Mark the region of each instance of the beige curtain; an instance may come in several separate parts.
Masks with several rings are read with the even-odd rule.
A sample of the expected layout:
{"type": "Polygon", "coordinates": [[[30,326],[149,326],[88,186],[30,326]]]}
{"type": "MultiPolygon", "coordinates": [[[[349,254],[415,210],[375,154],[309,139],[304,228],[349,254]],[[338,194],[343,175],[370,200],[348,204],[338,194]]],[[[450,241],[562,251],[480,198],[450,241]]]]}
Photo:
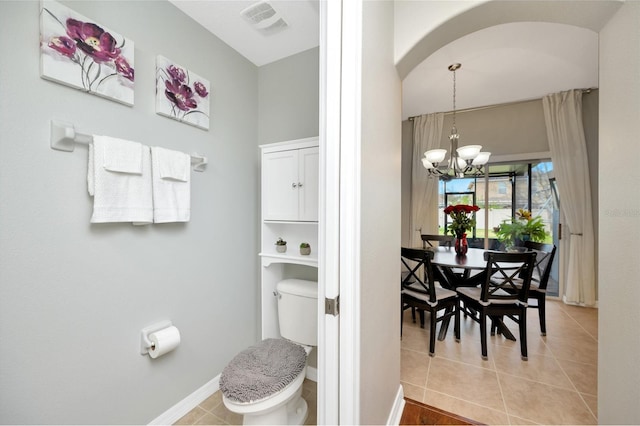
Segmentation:
{"type": "Polygon", "coordinates": [[[595,305],[596,297],[594,258],[594,235],[588,162],[582,118],[582,90],[572,90],[570,91],[548,95],[543,98],[544,113],[550,150],[558,187],[561,199],[561,209],[566,219],[569,230],[568,264],[564,300],[569,303],[591,306],[595,305]]]}
{"type": "Polygon", "coordinates": [[[410,226],[411,234],[410,241],[412,247],[418,247],[422,245],[420,233],[438,233],[438,178],[428,178],[428,174],[421,161],[425,151],[440,147],[444,117],[444,113],[435,113],[415,117],[413,121],[413,128],[412,182],[411,191],[411,219],[410,226]]]}

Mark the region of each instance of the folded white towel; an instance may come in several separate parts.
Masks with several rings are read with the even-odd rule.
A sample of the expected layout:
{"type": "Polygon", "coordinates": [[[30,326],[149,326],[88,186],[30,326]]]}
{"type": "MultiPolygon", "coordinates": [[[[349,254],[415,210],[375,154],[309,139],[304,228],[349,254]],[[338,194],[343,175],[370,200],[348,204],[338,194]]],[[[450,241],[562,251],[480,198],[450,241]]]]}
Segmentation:
{"type": "Polygon", "coordinates": [[[142,145],[139,143],[110,137],[98,136],[98,138],[103,138],[106,142],[104,152],[104,168],[109,171],[127,173],[142,174],[142,145]]]}
{"type": "Polygon", "coordinates": [[[190,156],[184,153],[157,147],[151,147],[152,156],[153,203],[154,207],[153,215],[154,223],[181,222],[188,222],[190,218],[190,156]]]}
{"type": "Polygon", "coordinates": [[[88,173],[87,177],[89,194],[94,196],[94,206],[91,223],[120,222],[134,222],[138,224],[153,223],[153,205],[151,181],[151,160],[149,147],[136,142],[132,142],[104,136],[94,136],[89,151],[88,173]]]}
{"type": "Polygon", "coordinates": [[[172,179],[188,183],[190,175],[190,156],[181,152],[166,149],[158,147],[153,147],[153,155],[157,156],[159,173],[160,178],[167,179],[172,179]]]}

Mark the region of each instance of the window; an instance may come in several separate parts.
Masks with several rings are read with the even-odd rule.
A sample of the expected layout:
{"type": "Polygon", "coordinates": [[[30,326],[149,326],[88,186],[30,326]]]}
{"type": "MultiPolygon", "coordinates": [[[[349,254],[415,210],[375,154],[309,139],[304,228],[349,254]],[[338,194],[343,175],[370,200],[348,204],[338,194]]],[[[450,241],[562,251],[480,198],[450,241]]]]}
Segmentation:
{"type": "MultiPolygon", "coordinates": [[[[495,237],[494,228],[504,221],[514,217],[518,209],[527,209],[537,216],[541,216],[546,225],[549,236],[545,242],[558,245],[558,240],[555,232],[558,228],[559,220],[559,210],[558,201],[553,191],[551,174],[553,169],[551,161],[541,160],[523,163],[495,164],[489,165],[488,176],[488,185],[485,176],[441,179],[439,186],[439,230],[442,235],[451,219],[442,212],[447,205],[460,204],[474,204],[479,206],[481,210],[476,213],[476,227],[471,232],[470,247],[484,247],[484,238],[488,236],[490,249],[498,249],[500,244],[495,237]]],[[[550,278],[548,290],[549,295],[558,295],[557,272],[556,279],[550,278]]]]}

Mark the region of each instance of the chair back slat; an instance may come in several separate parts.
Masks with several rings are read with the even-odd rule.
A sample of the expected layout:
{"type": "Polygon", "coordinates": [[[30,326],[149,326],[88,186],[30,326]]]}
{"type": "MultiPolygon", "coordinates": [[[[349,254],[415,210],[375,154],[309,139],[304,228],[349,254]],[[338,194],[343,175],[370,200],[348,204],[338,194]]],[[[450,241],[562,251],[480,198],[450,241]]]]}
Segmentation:
{"type": "Polygon", "coordinates": [[[526,241],[524,245],[527,249],[536,253],[537,254],[535,266],[532,278],[532,282],[536,282],[539,289],[544,290],[547,288],[552,266],[556,251],[556,246],[552,244],[547,244],[530,241],[526,241]]]}
{"type": "Polygon", "coordinates": [[[482,286],[481,299],[484,303],[499,302],[527,303],[530,285],[537,254],[535,252],[513,253],[486,251],[483,256],[487,262],[486,269],[486,279],[482,286]]]}
{"type": "Polygon", "coordinates": [[[423,248],[434,247],[433,242],[438,242],[438,246],[444,246],[451,247],[454,241],[454,237],[451,235],[427,234],[421,234],[421,238],[423,243],[423,248]]]}
{"type": "Polygon", "coordinates": [[[437,300],[434,285],[433,270],[431,260],[435,254],[432,251],[403,247],[401,249],[401,259],[402,263],[406,269],[406,273],[402,273],[401,287],[428,294],[430,302],[434,302],[437,300]],[[420,285],[422,289],[414,287],[416,283],[420,285]]]}

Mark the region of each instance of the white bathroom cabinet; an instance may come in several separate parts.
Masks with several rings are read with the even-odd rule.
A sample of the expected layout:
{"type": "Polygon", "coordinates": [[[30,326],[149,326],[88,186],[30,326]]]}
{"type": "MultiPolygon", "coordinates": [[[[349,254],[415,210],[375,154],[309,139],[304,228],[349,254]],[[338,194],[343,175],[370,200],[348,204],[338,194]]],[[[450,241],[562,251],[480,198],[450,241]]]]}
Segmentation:
{"type": "Polygon", "coordinates": [[[280,337],[278,323],[276,285],[280,280],[288,278],[297,278],[317,281],[318,209],[318,172],[319,168],[318,147],[318,137],[276,143],[260,146],[262,153],[262,185],[261,192],[262,198],[261,249],[261,270],[262,338],[280,337]],[[275,242],[279,237],[287,241],[287,250],[283,253],[277,253],[275,242]],[[305,241],[311,245],[311,255],[300,255],[299,244],[305,241]]]}
{"type": "Polygon", "coordinates": [[[317,138],[311,140],[294,141],[290,144],[273,144],[263,147],[262,162],[263,202],[263,220],[290,221],[305,221],[318,222],[318,153],[317,138]]]}

